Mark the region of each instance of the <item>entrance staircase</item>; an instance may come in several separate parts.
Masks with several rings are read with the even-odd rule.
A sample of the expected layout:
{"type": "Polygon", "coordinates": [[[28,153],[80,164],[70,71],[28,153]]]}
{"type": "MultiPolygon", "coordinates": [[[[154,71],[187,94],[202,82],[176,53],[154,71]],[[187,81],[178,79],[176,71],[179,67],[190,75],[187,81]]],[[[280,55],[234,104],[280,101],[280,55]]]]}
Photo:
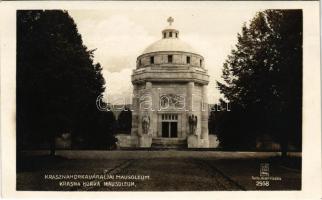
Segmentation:
{"type": "Polygon", "coordinates": [[[159,149],[163,148],[167,149],[182,149],[187,148],[187,139],[185,138],[153,138],[151,148],[159,149]]]}

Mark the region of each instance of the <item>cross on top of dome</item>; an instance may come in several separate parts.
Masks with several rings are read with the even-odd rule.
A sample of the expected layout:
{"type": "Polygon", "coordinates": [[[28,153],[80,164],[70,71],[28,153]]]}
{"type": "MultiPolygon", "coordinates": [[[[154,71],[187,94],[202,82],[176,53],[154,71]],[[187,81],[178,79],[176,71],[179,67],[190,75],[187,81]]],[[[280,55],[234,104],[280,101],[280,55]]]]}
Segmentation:
{"type": "Polygon", "coordinates": [[[163,39],[177,39],[179,34],[179,32],[176,28],[172,26],[173,21],[174,23],[174,18],[170,16],[167,20],[167,22],[170,24],[162,31],[163,39]]]}
{"type": "Polygon", "coordinates": [[[170,26],[171,26],[174,21],[174,19],[170,16],[167,20],[170,26]]]}

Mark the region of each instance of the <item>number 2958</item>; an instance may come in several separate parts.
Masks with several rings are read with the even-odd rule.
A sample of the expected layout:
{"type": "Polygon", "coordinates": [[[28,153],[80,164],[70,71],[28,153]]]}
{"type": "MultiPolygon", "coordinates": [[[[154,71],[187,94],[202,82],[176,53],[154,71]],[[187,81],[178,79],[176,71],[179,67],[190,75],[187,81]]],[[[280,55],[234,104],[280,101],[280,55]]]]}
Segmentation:
{"type": "Polygon", "coordinates": [[[269,185],[269,181],[256,181],[256,186],[263,187],[268,187],[269,185]]]}

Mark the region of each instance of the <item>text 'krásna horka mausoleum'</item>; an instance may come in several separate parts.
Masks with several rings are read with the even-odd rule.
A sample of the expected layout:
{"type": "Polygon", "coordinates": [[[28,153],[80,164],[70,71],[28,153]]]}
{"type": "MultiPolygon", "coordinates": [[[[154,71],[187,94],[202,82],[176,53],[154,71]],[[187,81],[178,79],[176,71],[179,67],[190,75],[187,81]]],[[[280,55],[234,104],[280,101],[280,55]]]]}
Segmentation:
{"type": "Polygon", "coordinates": [[[153,43],[144,50],[142,54],[137,57],[136,68],[132,74],[133,93],[132,106],[132,124],[131,135],[117,135],[119,146],[127,148],[171,147],[188,148],[207,148],[211,147],[213,137],[209,137],[208,128],[208,119],[207,86],[209,82],[209,76],[206,69],[203,56],[194,50],[191,46],[180,39],[180,32],[172,25],[173,18],[168,18],[169,26],[162,30],[161,39],[153,43]]]}

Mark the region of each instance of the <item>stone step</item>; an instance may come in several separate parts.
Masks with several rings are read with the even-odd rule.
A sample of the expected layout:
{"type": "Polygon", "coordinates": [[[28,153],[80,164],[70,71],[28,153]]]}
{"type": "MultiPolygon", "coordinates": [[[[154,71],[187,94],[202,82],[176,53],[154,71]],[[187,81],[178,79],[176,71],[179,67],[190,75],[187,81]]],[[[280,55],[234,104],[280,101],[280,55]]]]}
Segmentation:
{"type": "Polygon", "coordinates": [[[187,148],[187,139],[185,138],[153,138],[152,141],[152,148],[187,148]]]}

